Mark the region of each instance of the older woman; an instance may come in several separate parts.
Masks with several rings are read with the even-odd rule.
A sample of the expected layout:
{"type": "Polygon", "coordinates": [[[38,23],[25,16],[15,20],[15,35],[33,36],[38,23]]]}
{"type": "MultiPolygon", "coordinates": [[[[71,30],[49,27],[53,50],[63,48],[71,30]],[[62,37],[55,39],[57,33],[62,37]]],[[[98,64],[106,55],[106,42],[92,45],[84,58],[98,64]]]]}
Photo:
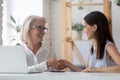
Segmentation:
{"type": "Polygon", "coordinates": [[[24,22],[23,26],[21,30],[21,39],[25,46],[26,54],[27,61],[28,65],[28,71],[31,72],[42,72],[48,70],[50,70],[50,66],[54,66],[54,65],[56,61],[55,58],[56,60],[56,56],[54,52],[50,47],[45,45],[42,43],[44,35],[45,35],[45,31],[47,28],[45,27],[46,21],[43,17],[35,16],[36,15],[32,15],[28,17],[27,17],[25,21],[24,22]]]}

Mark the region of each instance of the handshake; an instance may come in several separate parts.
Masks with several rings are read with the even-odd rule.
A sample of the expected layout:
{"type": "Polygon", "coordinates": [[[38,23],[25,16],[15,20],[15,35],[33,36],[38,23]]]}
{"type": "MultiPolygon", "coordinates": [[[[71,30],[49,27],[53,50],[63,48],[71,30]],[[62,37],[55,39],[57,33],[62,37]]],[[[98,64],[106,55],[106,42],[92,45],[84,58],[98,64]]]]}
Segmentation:
{"type": "Polygon", "coordinates": [[[61,59],[59,60],[47,60],[47,62],[46,63],[48,68],[51,67],[57,70],[61,70],[67,68],[68,67],[70,62],[69,62],[65,60],[61,59]]]}

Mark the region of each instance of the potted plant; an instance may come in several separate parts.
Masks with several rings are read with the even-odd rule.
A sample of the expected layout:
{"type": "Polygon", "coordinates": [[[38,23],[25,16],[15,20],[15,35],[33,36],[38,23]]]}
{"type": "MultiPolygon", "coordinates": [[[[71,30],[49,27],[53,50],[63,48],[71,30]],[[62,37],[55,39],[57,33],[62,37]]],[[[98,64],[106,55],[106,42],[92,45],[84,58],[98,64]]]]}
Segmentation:
{"type": "Polygon", "coordinates": [[[72,24],[72,35],[73,39],[81,39],[82,33],[84,26],[80,23],[74,23],[76,24],[72,24]]]}
{"type": "Polygon", "coordinates": [[[15,35],[13,32],[12,35],[9,36],[10,40],[9,43],[13,43],[11,42],[16,41],[16,45],[20,45],[19,41],[18,37],[19,39],[19,35],[20,31],[22,25],[19,24],[19,21],[16,21],[13,16],[10,16],[10,18],[12,22],[7,23],[7,26],[11,29],[15,31],[15,35]]]}
{"type": "Polygon", "coordinates": [[[72,30],[74,30],[78,32],[82,31],[84,26],[80,23],[77,23],[72,25],[72,30]]]}
{"type": "Polygon", "coordinates": [[[120,5],[120,0],[115,0],[115,2],[119,7],[120,5]]]}

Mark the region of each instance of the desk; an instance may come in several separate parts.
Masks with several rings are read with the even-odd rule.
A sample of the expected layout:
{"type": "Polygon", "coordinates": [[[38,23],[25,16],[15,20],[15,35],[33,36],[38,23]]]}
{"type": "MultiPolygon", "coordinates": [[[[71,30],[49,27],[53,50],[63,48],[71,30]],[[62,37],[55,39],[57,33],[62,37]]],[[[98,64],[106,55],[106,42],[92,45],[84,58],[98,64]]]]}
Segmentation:
{"type": "Polygon", "coordinates": [[[26,74],[0,74],[0,80],[120,80],[120,73],[89,73],[75,72],[42,72],[44,73],[40,73],[26,74]]]}

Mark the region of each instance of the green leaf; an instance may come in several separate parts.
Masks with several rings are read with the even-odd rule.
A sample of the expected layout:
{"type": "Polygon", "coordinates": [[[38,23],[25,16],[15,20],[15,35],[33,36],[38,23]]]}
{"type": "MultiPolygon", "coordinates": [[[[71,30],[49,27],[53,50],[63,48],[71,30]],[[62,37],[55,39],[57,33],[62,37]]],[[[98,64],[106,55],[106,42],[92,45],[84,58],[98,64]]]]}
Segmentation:
{"type": "Polygon", "coordinates": [[[84,26],[80,23],[77,23],[72,25],[72,30],[74,30],[79,32],[83,30],[84,26]]]}
{"type": "Polygon", "coordinates": [[[8,42],[10,43],[15,40],[17,39],[13,39],[8,42]]]}
{"type": "Polygon", "coordinates": [[[18,43],[16,45],[18,46],[22,44],[18,43]]]}
{"type": "Polygon", "coordinates": [[[11,20],[16,24],[16,22],[14,18],[12,17],[14,16],[10,16],[11,20]]]}
{"type": "Polygon", "coordinates": [[[16,30],[15,26],[13,24],[9,23],[7,23],[7,26],[15,30],[16,30]]]}

